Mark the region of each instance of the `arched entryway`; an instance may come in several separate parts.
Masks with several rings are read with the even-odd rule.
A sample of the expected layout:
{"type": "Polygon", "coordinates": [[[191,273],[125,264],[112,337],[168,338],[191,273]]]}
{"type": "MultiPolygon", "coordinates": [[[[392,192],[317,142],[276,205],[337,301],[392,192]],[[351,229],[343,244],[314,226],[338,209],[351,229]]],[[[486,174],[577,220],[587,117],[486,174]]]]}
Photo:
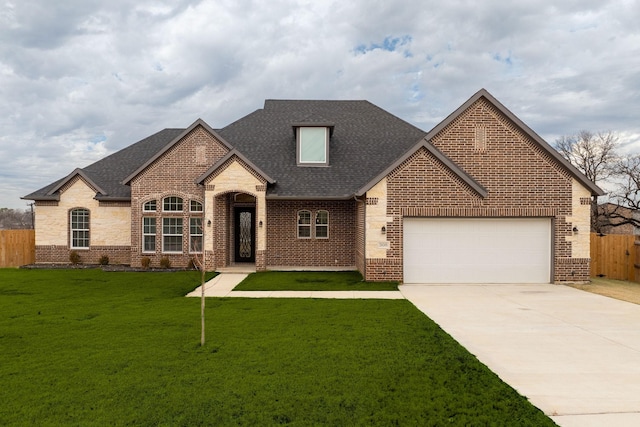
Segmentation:
{"type": "Polygon", "coordinates": [[[256,202],[255,197],[245,193],[230,193],[232,216],[232,248],[230,260],[231,264],[244,263],[255,263],[256,247],[256,231],[257,227],[256,220],[256,202]]]}
{"type": "Polygon", "coordinates": [[[260,245],[264,238],[260,233],[263,228],[265,219],[260,214],[262,207],[260,201],[255,195],[240,191],[230,191],[212,196],[212,204],[211,247],[213,251],[214,265],[216,269],[240,265],[257,267],[264,255],[260,249],[260,245]]]}

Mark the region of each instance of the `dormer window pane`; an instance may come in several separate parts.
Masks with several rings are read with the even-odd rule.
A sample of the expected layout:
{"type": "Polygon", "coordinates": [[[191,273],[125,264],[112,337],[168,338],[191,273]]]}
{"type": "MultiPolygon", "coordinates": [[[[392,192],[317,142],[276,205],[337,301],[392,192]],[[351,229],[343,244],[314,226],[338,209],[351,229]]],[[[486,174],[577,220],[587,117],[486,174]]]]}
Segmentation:
{"type": "Polygon", "coordinates": [[[327,141],[327,128],[323,127],[301,127],[299,130],[299,163],[327,163],[327,151],[326,147],[327,141]]]}

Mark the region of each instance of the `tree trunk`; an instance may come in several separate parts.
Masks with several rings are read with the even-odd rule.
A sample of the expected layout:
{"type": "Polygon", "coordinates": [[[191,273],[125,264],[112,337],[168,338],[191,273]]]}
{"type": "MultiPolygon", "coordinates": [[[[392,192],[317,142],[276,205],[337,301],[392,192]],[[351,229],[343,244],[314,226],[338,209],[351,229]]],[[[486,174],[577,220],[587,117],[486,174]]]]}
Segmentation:
{"type": "Polygon", "coordinates": [[[204,256],[204,251],[203,254],[203,261],[200,267],[201,277],[201,338],[200,345],[203,346],[205,345],[205,279],[204,256]]]}

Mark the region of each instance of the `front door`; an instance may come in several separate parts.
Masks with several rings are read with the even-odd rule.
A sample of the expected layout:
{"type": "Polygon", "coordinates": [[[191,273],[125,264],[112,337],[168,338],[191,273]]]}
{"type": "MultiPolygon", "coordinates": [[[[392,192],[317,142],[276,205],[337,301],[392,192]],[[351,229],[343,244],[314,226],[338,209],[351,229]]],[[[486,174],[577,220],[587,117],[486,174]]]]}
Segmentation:
{"type": "Polygon", "coordinates": [[[236,207],[235,210],[235,262],[255,262],[255,207],[236,207]]]}

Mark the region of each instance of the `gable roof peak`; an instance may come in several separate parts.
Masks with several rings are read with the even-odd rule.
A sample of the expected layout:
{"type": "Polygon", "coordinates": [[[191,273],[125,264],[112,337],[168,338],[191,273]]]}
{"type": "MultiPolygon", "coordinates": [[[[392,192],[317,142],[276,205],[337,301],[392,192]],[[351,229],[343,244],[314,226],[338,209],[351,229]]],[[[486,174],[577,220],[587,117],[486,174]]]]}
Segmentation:
{"type": "Polygon", "coordinates": [[[478,91],[459,107],[431,130],[427,134],[425,138],[429,141],[437,135],[441,131],[455,120],[477,101],[482,97],[491,104],[510,121],[517,127],[534,141],[547,153],[583,185],[591,191],[592,195],[605,195],[604,191],[595,184],[563,157],[541,137],[486,90],[483,88],[478,91]]]}
{"type": "Polygon", "coordinates": [[[58,184],[53,187],[47,192],[46,196],[54,196],[62,188],[76,177],[78,176],[88,184],[95,191],[101,195],[106,196],[109,194],[104,190],[92,179],[89,176],[84,170],[80,168],[76,168],[71,173],[61,180],[60,180],[58,184]]]}
{"type": "Polygon", "coordinates": [[[219,141],[230,151],[233,149],[233,146],[229,143],[212,128],[202,119],[199,118],[188,127],[143,164],[137,169],[123,180],[121,184],[129,185],[132,180],[143,171],[173,147],[186,136],[198,127],[202,127],[207,132],[214,136],[219,141]]]}

